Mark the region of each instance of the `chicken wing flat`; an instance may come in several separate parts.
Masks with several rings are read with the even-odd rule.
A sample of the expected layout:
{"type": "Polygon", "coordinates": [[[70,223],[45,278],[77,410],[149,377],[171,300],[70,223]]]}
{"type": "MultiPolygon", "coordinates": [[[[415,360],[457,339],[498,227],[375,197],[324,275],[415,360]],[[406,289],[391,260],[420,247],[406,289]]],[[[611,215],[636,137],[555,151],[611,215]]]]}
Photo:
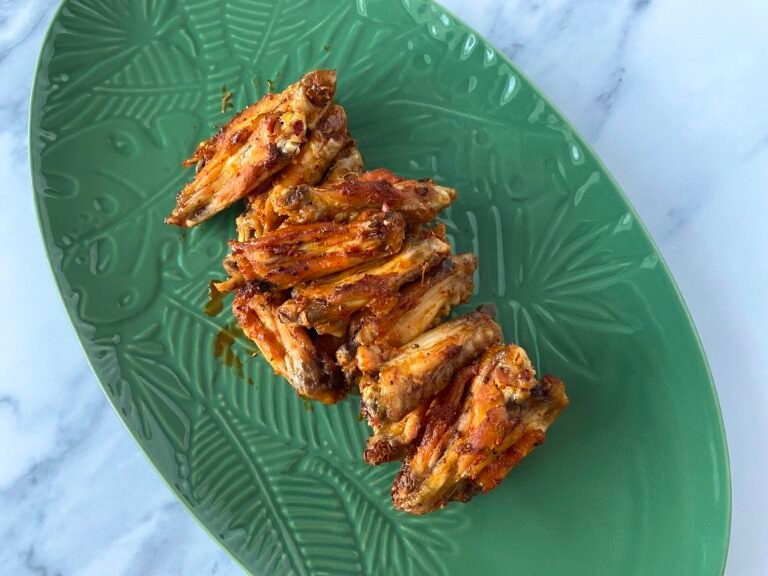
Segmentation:
{"type": "Polygon", "coordinates": [[[424,431],[415,451],[406,458],[392,488],[393,503],[397,509],[419,515],[444,507],[451,500],[466,502],[477,493],[490,491],[536,446],[543,442],[546,431],[568,404],[563,383],[555,377],[546,376],[540,381],[536,380],[534,370],[524,350],[516,345],[501,345],[490,348],[476,364],[457,373],[450,385],[432,403],[425,417],[424,431]]]}
{"type": "Polygon", "coordinates": [[[277,373],[287,379],[299,395],[328,404],[337,402],[346,395],[348,388],[333,359],[333,351],[315,343],[305,328],[279,321],[277,314],[278,307],[286,297],[286,293],[276,292],[264,292],[254,285],[249,285],[238,290],[233,303],[233,312],[247,336],[256,343],[265,358],[277,373]]]}
{"type": "Polygon", "coordinates": [[[408,224],[420,224],[430,222],[439,211],[451,204],[456,197],[455,189],[437,185],[429,180],[420,181],[400,179],[387,170],[380,169],[363,175],[359,178],[343,180],[333,185],[322,188],[304,185],[287,188],[273,189],[270,193],[270,201],[275,212],[283,216],[288,224],[299,224],[327,220],[345,221],[351,219],[364,210],[387,208],[401,213],[408,224]]]}
{"type": "Polygon", "coordinates": [[[347,144],[332,163],[322,182],[324,186],[329,186],[348,179],[354,179],[363,173],[364,169],[364,164],[362,156],[358,149],[354,140],[349,140],[347,144]]]}
{"type": "Polygon", "coordinates": [[[331,70],[317,70],[307,74],[298,82],[290,86],[278,98],[270,97],[267,102],[250,107],[237,116],[210,141],[201,144],[187,164],[196,163],[197,169],[195,177],[178,195],[176,207],[165,222],[184,227],[192,227],[224,209],[254,190],[297,156],[309,130],[313,129],[329,107],[336,89],[336,73],[331,70]]]}
{"type": "Polygon", "coordinates": [[[340,273],[329,278],[296,287],[293,291],[293,297],[280,307],[281,318],[309,327],[348,318],[355,312],[377,301],[393,299],[401,286],[418,278],[449,255],[451,246],[438,235],[429,234],[425,237],[412,239],[406,242],[399,253],[388,259],[363,265],[356,269],[340,273]]]}
{"type": "MultiPolygon", "coordinates": [[[[265,184],[266,188],[284,188],[303,184],[312,185],[319,183],[330,165],[346,145],[348,139],[346,114],[341,106],[332,105],[310,133],[308,139],[292,162],[274,176],[270,182],[265,184]]],[[[236,220],[239,241],[246,241],[260,236],[278,227],[282,220],[272,209],[267,201],[266,190],[259,189],[248,195],[246,210],[236,220]]]]}
{"type": "Polygon", "coordinates": [[[365,213],[351,223],[326,222],[283,228],[273,231],[257,239],[246,242],[231,241],[231,259],[237,273],[248,282],[259,281],[280,289],[286,288],[351,268],[367,261],[396,253],[400,250],[404,236],[405,225],[401,216],[395,212],[365,213]]]}
{"type": "Polygon", "coordinates": [[[502,341],[501,329],[488,314],[477,311],[445,323],[423,334],[400,348],[394,356],[382,364],[378,373],[366,373],[360,381],[363,411],[374,428],[384,423],[399,421],[425,401],[429,401],[447,385],[455,372],[479,356],[485,349],[502,341]]]}
{"type": "Polygon", "coordinates": [[[432,327],[449,314],[452,307],[467,301],[474,287],[472,278],[477,265],[477,258],[470,252],[446,258],[420,280],[408,285],[398,294],[396,302],[386,313],[372,312],[365,313],[356,320],[349,348],[354,352],[355,368],[363,372],[374,372],[398,348],[411,341],[432,327]]]}

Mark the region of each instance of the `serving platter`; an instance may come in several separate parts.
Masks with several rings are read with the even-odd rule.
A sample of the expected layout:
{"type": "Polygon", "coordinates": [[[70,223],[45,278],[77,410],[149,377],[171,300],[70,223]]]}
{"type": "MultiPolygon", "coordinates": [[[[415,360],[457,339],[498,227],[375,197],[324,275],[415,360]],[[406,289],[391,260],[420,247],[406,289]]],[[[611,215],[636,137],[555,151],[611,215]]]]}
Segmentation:
{"type": "Polygon", "coordinates": [[[252,574],[722,574],[730,520],[730,488],[725,439],[713,383],[693,325],[663,260],[618,185],[571,125],[514,65],[479,35],[441,7],[426,0],[157,1],[106,3],[93,0],[64,0],[41,50],[31,107],[30,142],[33,182],[42,235],[62,298],[88,358],[117,414],[171,489],[217,542],[252,574]],[[253,353],[254,347],[236,333],[229,310],[208,316],[206,282],[222,276],[220,262],[234,233],[234,209],[187,232],[162,224],[188,174],[179,165],[195,146],[246,104],[318,67],[336,68],[339,79],[337,97],[348,111],[350,127],[368,164],[413,177],[428,175],[459,190],[459,200],[441,216],[456,251],[472,250],[480,256],[475,293],[466,308],[493,302],[507,339],[527,347],[538,370],[562,376],[572,402],[545,442],[491,494],[419,519],[393,510],[388,495],[396,466],[369,467],[360,459],[367,432],[354,397],[334,407],[305,403],[253,353]],[[221,106],[227,92],[234,107],[221,106]]]}

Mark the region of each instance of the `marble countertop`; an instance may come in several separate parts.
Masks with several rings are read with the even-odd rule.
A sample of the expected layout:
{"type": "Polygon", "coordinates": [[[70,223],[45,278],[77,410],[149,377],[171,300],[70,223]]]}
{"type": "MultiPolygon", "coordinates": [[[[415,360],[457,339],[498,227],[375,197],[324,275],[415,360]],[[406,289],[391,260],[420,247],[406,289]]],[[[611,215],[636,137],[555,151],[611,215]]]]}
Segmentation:
{"type": "MultiPolygon", "coordinates": [[[[446,0],[444,4],[476,28],[516,62],[568,116],[597,151],[638,210],[665,257],[685,297],[709,357],[725,419],[732,468],[733,520],[727,575],[762,576],[768,563],[768,494],[762,486],[768,477],[768,385],[768,331],[763,328],[768,316],[768,144],[768,33],[768,3],[758,0],[729,3],[712,0],[623,0],[619,1],[533,0],[446,0]]],[[[18,575],[139,575],[240,574],[239,570],[204,533],[165,487],[110,408],[84,358],[52,282],[35,221],[27,156],[28,99],[39,47],[57,0],[8,0],[0,4],[0,165],[5,187],[0,197],[0,243],[3,247],[0,289],[5,314],[0,340],[0,573],[18,575]]]]}

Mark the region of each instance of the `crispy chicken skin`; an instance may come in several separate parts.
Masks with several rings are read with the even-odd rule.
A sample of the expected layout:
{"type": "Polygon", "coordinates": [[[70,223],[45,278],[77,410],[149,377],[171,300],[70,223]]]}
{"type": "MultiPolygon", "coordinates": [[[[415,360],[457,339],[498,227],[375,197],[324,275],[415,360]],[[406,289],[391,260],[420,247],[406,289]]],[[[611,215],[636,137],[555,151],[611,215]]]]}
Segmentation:
{"type": "Polygon", "coordinates": [[[348,179],[354,179],[363,173],[364,169],[364,162],[362,156],[357,147],[355,141],[350,139],[347,144],[334,160],[322,181],[322,186],[329,186],[348,179]]]}
{"type": "Polygon", "coordinates": [[[233,302],[233,312],[247,336],[256,343],[265,358],[277,373],[287,379],[294,388],[301,396],[329,404],[337,402],[345,396],[348,389],[333,359],[333,350],[321,345],[316,345],[305,328],[279,321],[277,317],[277,308],[287,295],[280,292],[262,292],[257,285],[249,285],[239,289],[233,302]]]}
{"type": "Polygon", "coordinates": [[[288,87],[282,94],[251,106],[239,114],[212,139],[200,145],[185,165],[196,164],[196,177],[178,194],[176,206],[165,222],[184,227],[192,227],[218,213],[258,187],[297,156],[307,137],[307,131],[313,129],[329,107],[336,89],[336,73],[331,70],[317,70],[307,74],[298,82],[288,87]]]}
{"type": "Polygon", "coordinates": [[[450,385],[434,401],[426,414],[424,430],[416,450],[406,458],[392,488],[393,503],[397,509],[419,515],[444,507],[451,500],[466,502],[477,493],[490,491],[537,445],[543,443],[546,431],[569,403],[561,380],[547,375],[540,381],[536,380],[534,370],[524,350],[517,345],[495,346],[488,350],[477,363],[457,373],[450,385]]]}
{"type": "Polygon", "coordinates": [[[421,277],[428,269],[442,261],[450,252],[450,245],[440,236],[431,234],[424,237],[417,237],[405,242],[399,253],[385,260],[381,260],[310,283],[298,286],[293,291],[293,297],[280,307],[281,317],[308,327],[348,318],[363,307],[379,303],[383,305],[394,298],[400,287],[421,277]]]}
{"type": "MultiPolygon", "coordinates": [[[[308,139],[292,162],[272,178],[271,182],[265,184],[265,188],[278,189],[301,185],[314,185],[320,182],[329,166],[344,148],[348,139],[346,114],[342,106],[332,105],[310,133],[308,139]]],[[[260,189],[250,193],[246,199],[246,210],[236,220],[239,241],[246,241],[260,236],[278,227],[282,220],[272,209],[265,190],[260,189]]]]}
{"type": "Polygon", "coordinates": [[[343,180],[333,185],[320,188],[306,185],[275,189],[270,192],[270,201],[275,212],[283,216],[288,224],[300,224],[333,219],[340,221],[349,220],[365,209],[379,209],[385,206],[389,209],[400,212],[408,224],[421,224],[431,221],[439,211],[451,204],[456,197],[456,193],[454,189],[436,185],[430,180],[420,181],[401,179],[387,170],[379,169],[363,175],[356,179],[343,180]]]}
{"type": "Polygon", "coordinates": [[[501,329],[488,314],[477,311],[445,323],[425,333],[398,349],[397,353],[380,366],[378,373],[366,373],[360,381],[363,411],[374,428],[383,423],[399,421],[425,401],[429,401],[447,385],[455,372],[479,356],[485,349],[502,341],[501,329]]]}
{"type": "Polygon", "coordinates": [[[261,281],[279,289],[286,288],[351,268],[367,261],[396,253],[400,250],[403,241],[405,225],[401,216],[395,212],[365,213],[351,223],[326,222],[281,228],[254,240],[246,242],[231,242],[231,259],[238,273],[247,281],[261,281]]]}

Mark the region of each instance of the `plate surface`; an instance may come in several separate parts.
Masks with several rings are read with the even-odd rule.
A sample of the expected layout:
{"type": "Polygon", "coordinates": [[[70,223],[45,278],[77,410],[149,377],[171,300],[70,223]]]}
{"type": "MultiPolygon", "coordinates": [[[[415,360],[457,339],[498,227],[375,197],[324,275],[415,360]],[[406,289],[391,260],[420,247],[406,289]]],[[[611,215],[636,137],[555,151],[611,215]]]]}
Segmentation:
{"type": "Polygon", "coordinates": [[[638,218],[604,167],[558,111],[500,53],[454,17],[427,1],[194,0],[125,2],[67,0],[57,15],[42,50],[31,109],[32,171],[41,227],[56,281],[87,356],[120,417],[164,479],[208,531],[249,571],[258,574],[709,574],[722,573],[728,541],[730,491],[724,435],[713,385],[695,331],[669,274],[638,218]],[[222,274],[220,263],[234,230],[235,209],[187,232],[162,224],[189,172],[182,172],[179,162],[234,111],[316,67],[336,67],[340,78],[338,93],[369,167],[385,167],[411,177],[432,176],[459,189],[461,199],[443,215],[455,247],[481,255],[472,305],[494,301],[507,339],[524,344],[540,370],[562,376],[572,402],[540,448],[493,493],[420,519],[393,511],[388,492],[396,467],[367,468],[359,457],[367,433],[354,398],[334,407],[304,404],[240,338],[229,344],[219,331],[233,319],[228,310],[213,319],[204,314],[207,281],[222,274]],[[234,109],[221,113],[223,85],[233,93],[234,109]]]}

